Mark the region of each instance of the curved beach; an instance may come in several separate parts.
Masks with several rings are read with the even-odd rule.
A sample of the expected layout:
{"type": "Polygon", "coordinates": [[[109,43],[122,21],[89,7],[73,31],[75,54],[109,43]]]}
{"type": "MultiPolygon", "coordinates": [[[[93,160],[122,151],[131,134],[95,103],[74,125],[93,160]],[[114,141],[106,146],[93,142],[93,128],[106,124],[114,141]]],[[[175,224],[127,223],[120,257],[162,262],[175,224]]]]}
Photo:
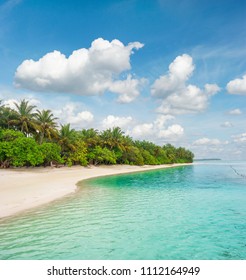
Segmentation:
{"type": "Polygon", "coordinates": [[[113,175],[127,173],[144,171],[179,166],[185,164],[174,164],[170,165],[146,166],[138,166],[122,165],[81,167],[81,166],[54,168],[34,168],[26,169],[28,168],[18,169],[0,170],[0,218],[7,217],[21,212],[53,201],[69,194],[74,193],[77,189],[77,183],[80,181],[91,178],[102,176],[113,175]]]}

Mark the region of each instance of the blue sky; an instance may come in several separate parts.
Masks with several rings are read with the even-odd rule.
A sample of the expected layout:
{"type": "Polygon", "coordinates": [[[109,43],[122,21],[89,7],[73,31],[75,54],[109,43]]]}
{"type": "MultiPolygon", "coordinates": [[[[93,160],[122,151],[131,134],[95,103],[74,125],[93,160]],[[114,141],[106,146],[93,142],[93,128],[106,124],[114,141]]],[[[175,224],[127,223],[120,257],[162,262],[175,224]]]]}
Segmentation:
{"type": "Polygon", "coordinates": [[[13,107],[13,102],[26,98],[39,107],[52,109],[59,118],[61,123],[69,122],[77,129],[94,127],[100,130],[118,125],[135,139],[146,139],[161,145],[169,142],[177,146],[184,146],[192,150],[197,158],[206,157],[217,157],[225,159],[245,159],[246,151],[246,0],[199,0],[126,0],[116,1],[108,0],[74,1],[62,0],[45,1],[27,0],[0,1],[0,99],[13,107]]]}

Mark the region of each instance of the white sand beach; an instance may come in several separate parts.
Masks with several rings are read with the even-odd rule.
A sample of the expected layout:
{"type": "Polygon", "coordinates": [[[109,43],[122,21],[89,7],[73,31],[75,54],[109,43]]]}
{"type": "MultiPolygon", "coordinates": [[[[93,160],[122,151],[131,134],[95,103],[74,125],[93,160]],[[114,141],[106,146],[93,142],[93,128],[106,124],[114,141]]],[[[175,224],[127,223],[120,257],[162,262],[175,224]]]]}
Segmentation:
{"type": "Polygon", "coordinates": [[[174,164],[172,165],[144,166],[114,165],[112,166],[84,167],[79,166],[56,168],[30,168],[10,169],[0,170],[0,218],[7,217],[22,212],[22,211],[48,203],[67,195],[73,193],[77,190],[77,183],[85,179],[102,176],[127,173],[166,168],[178,166],[182,164],[174,164]]]}

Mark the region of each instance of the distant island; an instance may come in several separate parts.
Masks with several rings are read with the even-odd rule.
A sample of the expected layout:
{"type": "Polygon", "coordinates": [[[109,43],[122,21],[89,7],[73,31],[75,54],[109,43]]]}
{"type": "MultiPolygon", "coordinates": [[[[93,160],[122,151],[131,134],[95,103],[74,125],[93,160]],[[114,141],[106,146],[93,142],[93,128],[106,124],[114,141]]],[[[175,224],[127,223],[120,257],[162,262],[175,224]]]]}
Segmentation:
{"type": "Polygon", "coordinates": [[[219,161],[222,159],[218,158],[206,158],[202,159],[194,159],[194,161],[219,161]]]}

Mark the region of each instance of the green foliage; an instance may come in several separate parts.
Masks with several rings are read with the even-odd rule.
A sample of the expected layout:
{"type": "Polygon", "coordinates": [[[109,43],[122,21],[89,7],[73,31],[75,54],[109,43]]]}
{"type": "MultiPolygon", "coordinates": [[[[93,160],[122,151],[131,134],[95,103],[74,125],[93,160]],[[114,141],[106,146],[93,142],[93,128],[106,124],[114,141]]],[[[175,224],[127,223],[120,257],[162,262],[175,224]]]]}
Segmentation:
{"type": "Polygon", "coordinates": [[[77,141],[74,143],[75,149],[75,151],[74,152],[70,152],[66,158],[65,156],[65,162],[66,162],[68,166],[70,166],[74,164],[79,164],[83,166],[87,166],[88,163],[87,158],[87,149],[85,143],[82,141],[77,141]]]}
{"type": "Polygon", "coordinates": [[[62,125],[60,130],[59,133],[59,138],[58,143],[61,147],[61,152],[63,157],[68,158],[71,153],[71,152],[75,152],[75,147],[74,143],[76,140],[77,135],[75,130],[70,128],[70,124],[64,124],[66,125],[62,125]]]}
{"type": "Polygon", "coordinates": [[[32,111],[34,110],[36,106],[30,105],[29,106],[29,101],[25,100],[21,100],[20,104],[15,103],[16,108],[15,113],[15,117],[11,120],[9,121],[9,125],[11,125],[15,128],[18,129],[26,135],[35,134],[38,129],[39,128],[37,123],[34,118],[36,114],[32,111]]]}
{"type": "Polygon", "coordinates": [[[21,132],[8,129],[4,130],[5,129],[1,129],[0,132],[0,166],[3,167],[8,167],[13,163],[14,155],[14,147],[16,150],[15,144],[16,140],[21,139],[25,139],[25,137],[23,133],[21,132]]]}
{"type": "Polygon", "coordinates": [[[12,141],[8,142],[6,141],[0,142],[0,155],[1,165],[5,163],[7,163],[7,165],[18,167],[27,166],[36,166],[42,164],[44,159],[43,160],[43,155],[39,148],[38,144],[37,144],[33,138],[19,137],[21,138],[17,138],[12,141]]]}
{"type": "Polygon", "coordinates": [[[123,151],[124,149],[123,140],[124,136],[124,132],[118,127],[114,127],[113,129],[108,129],[104,131],[100,134],[101,142],[102,146],[107,148],[112,151],[112,150],[116,150],[123,151]]]}
{"type": "Polygon", "coordinates": [[[169,163],[169,162],[165,149],[160,148],[162,147],[157,147],[155,150],[155,157],[158,163],[161,164],[165,164],[169,163]]]}
{"type": "Polygon", "coordinates": [[[109,149],[105,147],[103,148],[99,146],[96,146],[95,149],[88,154],[88,158],[89,162],[95,164],[95,165],[100,164],[116,164],[116,156],[114,152],[109,150],[109,149]]]}
{"type": "Polygon", "coordinates": [[[140,151],[137,147],[131,146],[123,153],[123,155],[124,163],[128,164],[137,165],[144,165],[144,159],[140,151]]]}
{"type": "Polygon", "coordinates": [[[64,163],[64,161],[61,157],[61,148],[58,144],[54,143],[44,143],[39,146],[41,147],[39,147],[43,157],[43,162],[45,166],[50,165],[52,164],[50,163],[64,163]]]}
{"type": "Polygon", "coordinates": [[[159,162],[154,156],[150,154],[150,152],[146,150],[142,150],[141,153],[145,164],[150,165],[155,165],[159,164],[159,162]]]}
{"type": "Polygon", "coordinates": [[[170,144],[167,144],[163,146],[163,148],[166,152],[167,157],[168,161],[167,163],[175,163],[176,153],[176,148],[170,144]]]}
{"type": "Polygon", "coordinates": [[[3,128],[10,128],[11,126],[10,124],[12,120],[15,120],[17,116],[17,113],[13,110],[12,109],[7,107],[3,105],[1,105],[1,100],[0,102],[0,127],[3,128]]]}
{"type": "Polygon", "coordinates": [[[7,141],[9,142],[14,140],[18,138],[24,138],[25,136],[22,132],[18,131],[16,131],[9,129],[2,130],[4,129],[0,130],[0,141],[7,141]]]}
{"type": "Polygon", "coordinates": [[[56,129],[57,125],[55,121],[57,120],[51,112],[50,110],[41,110],[43,111],[37,110],[37,112],[35,115],[35,119],[38,125],[37,138],[40,144],[42,144],[45,138],[49,140],[50,140],[53,138],[58,138],[58,134],[56,129]]]}
{"type": "Polygon", "coordinates": [[[87,148],[89,151],[93,149],[96,146],[100,144],[100,139],[98,131],[92,128],[90,129],[83,129],[80,133],[79,131],[78,137],[86,143],[87,148]]]}
{"type": "Polygon", "coordinates": [[[7,157],[8,150],[9,151],[10,151],[12,147],[12,143],[4,141],[3,143],[1,140],[0,145],[0,166],[3,167],[9,167],[9,161],[7,157]]]}
{"type": "Polygon", "coordinates": [[[176,163],[185,163],[193,161],[194,155],[192,152],[182,147],[177,148],[168,143],[162,147],[148,141],[135,141],[118,127],[110,128],[100,132],[92,128],[78,131],[72,128],[69,123],[61,125],[59,132],[58,129],[57,119],[50,110],[38,110],[26,100],[21,100],[16,106],[15,111],[0,101],[0,167],[19,166],[27,166],[48,165],[52,163],[64,163],[69,166],[76,164],[85,166],[88,164],[127,164],[142,165],[146,164],[150,165],[176,163]]]}

